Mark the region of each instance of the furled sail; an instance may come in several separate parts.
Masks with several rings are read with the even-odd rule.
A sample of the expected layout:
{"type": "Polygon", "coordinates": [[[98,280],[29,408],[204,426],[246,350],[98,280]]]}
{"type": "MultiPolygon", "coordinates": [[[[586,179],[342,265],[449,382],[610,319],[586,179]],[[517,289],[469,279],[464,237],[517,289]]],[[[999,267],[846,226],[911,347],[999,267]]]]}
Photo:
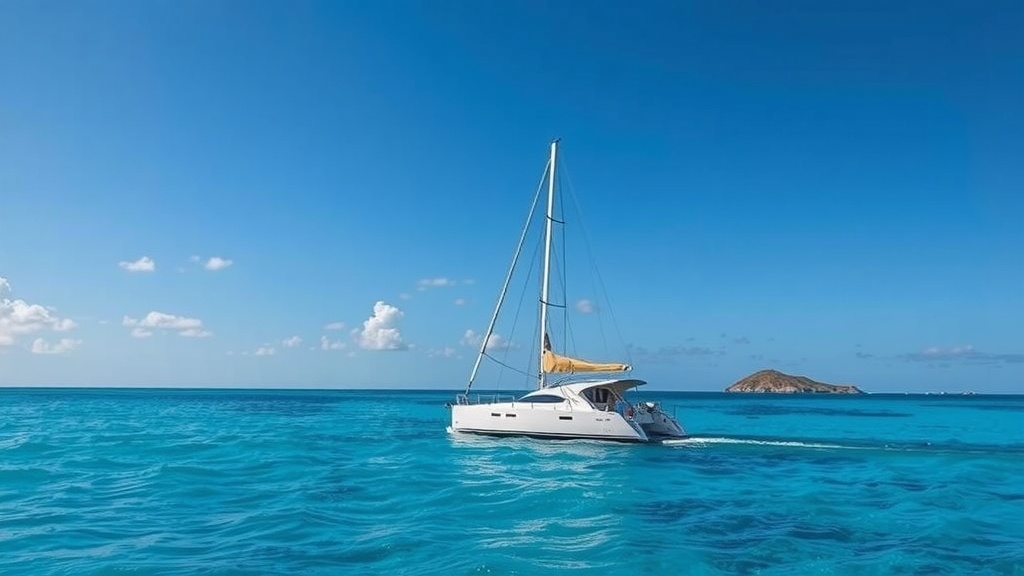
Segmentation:
{"type": "Polygon", "coordinates": [[[606,362],[604,363],[572,358],[554,353],[551,349],[549,339],[545,333],[544,344],[544,349],[542,353],[542,366],[545,373],[568,373],[591,372],[621,372],[631,370],[631,366],[623,363],[606,362]]]}

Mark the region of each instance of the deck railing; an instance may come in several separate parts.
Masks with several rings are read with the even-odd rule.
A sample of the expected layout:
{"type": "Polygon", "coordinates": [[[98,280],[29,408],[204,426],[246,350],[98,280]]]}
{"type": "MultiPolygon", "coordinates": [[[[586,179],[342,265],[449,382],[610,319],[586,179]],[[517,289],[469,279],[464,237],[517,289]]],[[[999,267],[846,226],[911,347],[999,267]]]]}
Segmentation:
{"type": "Polygon", "coordinates": [[[500,402],[514,402],[516,398],[510,394],[475,394],[471,395],[463,394],[459,394],[456,398],[456,404],[463,405],[486,404],[500,402]]]}

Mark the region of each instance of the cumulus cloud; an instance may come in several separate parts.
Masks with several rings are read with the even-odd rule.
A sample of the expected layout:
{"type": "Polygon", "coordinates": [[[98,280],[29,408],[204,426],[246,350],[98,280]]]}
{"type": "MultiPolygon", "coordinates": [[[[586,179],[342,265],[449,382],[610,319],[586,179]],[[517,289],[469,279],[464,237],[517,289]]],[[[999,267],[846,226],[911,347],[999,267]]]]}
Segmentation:
{"type": "Polygon", "coordinates": [[[0,277],[0,346],[9,346],[14,345],[18,337],[47,330],[58,332],[65,332],[73,329],[78,325],[72,320],[55,316],[53,308],[37,304],[29,303],[21,299],[12,299],[6,296],[12,291],[9,281],[5,278],[0,277]]]}
{"type": "Polygon", "coordinates": [[[77,323],[70,319],[65,318],[63,319],[59,319],[55,321],[52,327],[54,331],[62,332],[71,330],[77,327],[77,323]]]}
{"type": "Polygon", "coordinates": [[[232,260],[215,256],[208,259],[204,266],[205,270],[216,271],[221,270],[230,266],[234,263],[232,260]]]}
{"type": "Polygon", "coordinates": [[[130,272],[155,272],[155,261],[147,256],[143,256],[135,261],[120,261],[118,266],[130,272]]]}
{"type": "Polygon", "coordinates": [[[505,338],[499,334],[495,333],[488,338],[486,349],[487,351],[496,350],[504,350],[512,347],[512,344],[505,338]]]}
{"type": "Polygon", "coordinates": [[[590,314],[595,312],[597,308],[594,302],[588,299],[582,299],[577,301],[575,306],[577,311],[584,314],[590,314]]]}
{"type": "Polygon", "coordinates": [[[473,329],[467,329],[464,334],[463,338],[460,339],[460,344],[470,347],[474,347],[479,346],[483,335],[477,334],[473,329]]]}
{"type": "Polygon", "coordinates": [[[325,351],[332,350],[342,350],[346,348],[346,344],[339,340],[330,340],[326,335],[322,335],[320,343],[320,349],[325,351]]]}
{"type": "Polygon", "coordinates": [[[172,332],[177,332],[180,336],[199,338],[209,337],[213,334],[206,331],[200,319],[174,315],[152,310],[143,319],[138,319],[128,316],[123,317],[122,325],[133,329],[131,333],[133,337],[142,338],[152,335],[154,330],[162,330],[172,332]]]}
{"type": "Polygon", "coordinates": [[[267,346],[263,346],[258,348],[254,354],[256,356],[268,356],[276,354],[275,348],[267,346]]]}
{"type": "MultiPolygon", "coordinates": [[[[488,340],[485,350],[488,351],[508,349],[513,345],[504,337],[496,333],[492,333],[488,340]]],[[[473,329],[467,329],[460,341],[462,345],[475,348],[479,348],[484,335],[476,333],[473,329]]]]}
{"type": "Polygon", "coordinates": [[[373,313],[363,324],[363,328],[357,331],[360,348],[368,350],[403,350],[407,348],[403,341],[398,325],[404,314],[401,310],[382,301],[377,301],[374,306],[373,313]]]}
{"type": "Polygon", "coordinates": [[[325,325],[324,328],[326,330],[341,330],[345,328],[345,323],[341,322],[332,322],[325,325]]]}
{"type": "Polygon", "coordinates": [[[453,279],[443,278],[432,278],[422,279],[417,281],[417,290],[423,291],[432,288],[457,286],[458,282],[453,279]]]}
{"type": "Polygon", "coordinates": [[[82,341],[77,339],[62,338],[57,342],[53,344],[49,344],[43,338],[37,338],[32,342],[31,352],[35,354],[63,354],[77,348],[81,345],[82,341]]]}
{"type": "Polygon", "coordinates": [[[302,344],[302,339],[297,335],[282,340],[282,346],[286,348],[292,348],[297,347],[302,344]]]}

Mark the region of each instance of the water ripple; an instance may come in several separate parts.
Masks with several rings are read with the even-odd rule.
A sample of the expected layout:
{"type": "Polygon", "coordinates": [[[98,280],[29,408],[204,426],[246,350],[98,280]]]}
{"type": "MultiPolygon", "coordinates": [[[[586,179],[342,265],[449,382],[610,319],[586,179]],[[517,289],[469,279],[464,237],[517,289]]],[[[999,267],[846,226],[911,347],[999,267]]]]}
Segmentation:
{"type": "Polygon", "coordinates": [[[666,446],[625,446],[583,441],[548,441],[451,436],[445,432],[447,395],[429,392],[25,391],[8,395],[0,409],[0,574],[402,574],[693,573],[1024,574],[1024,500],[1019,467],[1024,444],[1014,410],[995,411],[996,399],[961,409],[918,402],[816,399],[781,409],[701,397],[687,417],[688,426],[708,433],[666,446]],[[751,430],[749,414],[773,415],[751,430]]]}

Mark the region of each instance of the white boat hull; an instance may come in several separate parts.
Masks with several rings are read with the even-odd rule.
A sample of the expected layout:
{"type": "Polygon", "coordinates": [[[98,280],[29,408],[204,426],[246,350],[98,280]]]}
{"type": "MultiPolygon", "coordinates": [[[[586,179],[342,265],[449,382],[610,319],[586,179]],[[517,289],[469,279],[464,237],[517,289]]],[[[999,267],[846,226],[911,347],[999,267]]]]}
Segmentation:
{"type": "Polygon", "coordinates": [[[536,404],[517,402],[504,402],[487,404],[453,405],[451,429],[456,432],[501,436],[525,436],[556,439],[587,439],[629,442],[646,442],[649,438],[640,426],[629,422],[617,412],[584,411],[567,409],[562,406],[546,406],[540,407],[536,404]]]}
{"type": "Polygon", "coordinates": [[[634,405],[626,401],[621,393],[645,383],[639,380],[585,380],[539,389],[516,400],[506,401],[474,402],[464,394],[451,407],[451,431],[456,432],[498,436],[523,436],[558,439],[587,439],[626,442],[645,442],[661,438],[682,438],[686,433],[676,419],[663,411],[657,403],[645,402],[634,405]]]}

